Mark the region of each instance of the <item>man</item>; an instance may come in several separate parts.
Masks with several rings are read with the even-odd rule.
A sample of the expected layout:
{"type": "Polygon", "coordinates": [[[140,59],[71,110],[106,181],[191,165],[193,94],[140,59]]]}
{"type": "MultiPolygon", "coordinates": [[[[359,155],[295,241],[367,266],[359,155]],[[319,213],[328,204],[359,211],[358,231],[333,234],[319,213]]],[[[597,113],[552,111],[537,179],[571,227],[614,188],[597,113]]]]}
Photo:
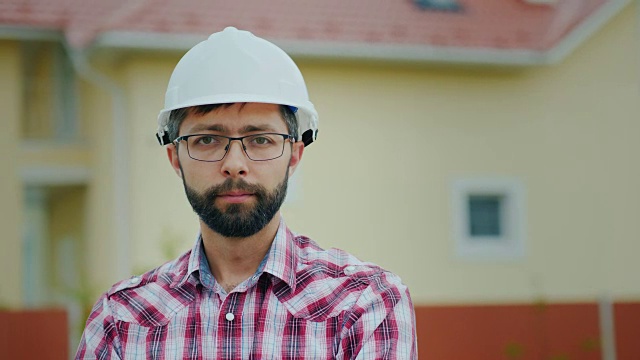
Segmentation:
{"type": "Polygon", "coordinates": [[[276,46],[245,31],[228,28],[194,47],[179,62],[172,75],[159,121],[158,140],[166,146],[170,163],[183,182],[187,197],[200,219],[200,235],[192,249],[177,259],[147,273],[116,284],[96,303],[87,322],[76,359],[125,359],[417,359],[414,313],[408,290],[396,276],[370,263],[364,263],[339,249],[323,250],[312,240],[292,233],[281,218],[279,210],[286,194],[288,179],[299,165],[304,151],[317,137],[317,113],[309,100],[303,78],[293,61],[276,46]]]}

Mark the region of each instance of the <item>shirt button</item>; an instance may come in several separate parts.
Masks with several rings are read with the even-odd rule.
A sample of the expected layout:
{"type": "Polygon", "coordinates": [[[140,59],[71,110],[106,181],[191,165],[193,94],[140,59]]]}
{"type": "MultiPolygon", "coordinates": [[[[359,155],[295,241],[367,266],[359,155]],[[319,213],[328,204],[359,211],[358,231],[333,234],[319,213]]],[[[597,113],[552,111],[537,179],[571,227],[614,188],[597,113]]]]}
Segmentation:
{"type": "Polygon", "coordinates": [[[352,274],[356,269],[355,266],[347,266],[344,271],[345,274],[348,275],[352,274]]]}
{"type": "Polygon", "coordinates": [[[136,276],[130,279],[130,284],[136,284],[140,282],[141,280],[142,279],[138,276],[136,276]]]}
{"type": "Polygon", "coordinates": [[[227,313],[225,316],[226,320],[231,321],[233,321],[235,317],[233,313],[227,313]]]}

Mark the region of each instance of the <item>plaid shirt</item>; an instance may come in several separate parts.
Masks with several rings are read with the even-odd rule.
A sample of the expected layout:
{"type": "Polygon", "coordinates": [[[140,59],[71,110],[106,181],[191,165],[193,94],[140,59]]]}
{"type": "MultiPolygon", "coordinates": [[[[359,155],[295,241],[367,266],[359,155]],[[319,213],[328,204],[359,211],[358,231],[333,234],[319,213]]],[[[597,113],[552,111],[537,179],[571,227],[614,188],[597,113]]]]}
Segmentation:
{"type": "Polygon", "coordinates": [[[97,301],[89,317],[75,359],[417,359],[415,316],[408,289],[397,276],[370,263],[363,263],[347,253],[336,249],[324,250],[307,237],[293,235],[281,220],[277,234],[267,255],[254,275],[227,294],[211,275],[200,238],[192,249],[175,260],[151,271],[116,284],[97,301]]]}

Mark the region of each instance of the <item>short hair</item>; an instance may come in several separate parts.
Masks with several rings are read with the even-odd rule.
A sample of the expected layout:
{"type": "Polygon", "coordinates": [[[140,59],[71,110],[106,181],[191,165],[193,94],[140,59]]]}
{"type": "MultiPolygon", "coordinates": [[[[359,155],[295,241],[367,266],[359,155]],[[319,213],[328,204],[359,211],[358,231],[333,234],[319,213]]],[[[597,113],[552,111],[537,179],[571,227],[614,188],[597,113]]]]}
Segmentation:
{"type": "MultiPolygon", "coordinates": [[[[189,113],[200,115],[204,115],[221,107],[228,107],[233,105],[233,103],[225,103],[221,104],[212,104],[181,108],[173,110],[170,112],[168,121],[166,127],[167,134],[170,140],[173,141],[179,136],[179,131],[181,124],[189,113]]],[[[281,116],[287,127],[288,134],[296,140],[298,139],[298,121],[293,111],[290,106],[280,105],[280,110],[281,116]]],[[[242,107],[247,103],[242,103],[241,106],[242,107]]]]}

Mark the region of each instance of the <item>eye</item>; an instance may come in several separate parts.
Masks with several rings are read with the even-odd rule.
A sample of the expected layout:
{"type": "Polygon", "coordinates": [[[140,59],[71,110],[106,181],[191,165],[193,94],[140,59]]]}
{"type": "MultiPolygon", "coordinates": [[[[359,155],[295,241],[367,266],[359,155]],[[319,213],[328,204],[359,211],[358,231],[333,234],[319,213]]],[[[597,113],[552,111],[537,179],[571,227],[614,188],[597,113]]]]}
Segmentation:
{"type": "Polygon", "coordinates": [[[211,136],[201,136],[197,138],[195,142],[200,145],[209,145],[214,144],[218,142],[217,139],[211,136]]]}
{"type": "Polygon", "coordinates": [[[252,142],[257,145],[267,145],[272,143],[273,142],[269,137],[263,136],[257,136],[253,138],[252,137],[252,142]]]}

